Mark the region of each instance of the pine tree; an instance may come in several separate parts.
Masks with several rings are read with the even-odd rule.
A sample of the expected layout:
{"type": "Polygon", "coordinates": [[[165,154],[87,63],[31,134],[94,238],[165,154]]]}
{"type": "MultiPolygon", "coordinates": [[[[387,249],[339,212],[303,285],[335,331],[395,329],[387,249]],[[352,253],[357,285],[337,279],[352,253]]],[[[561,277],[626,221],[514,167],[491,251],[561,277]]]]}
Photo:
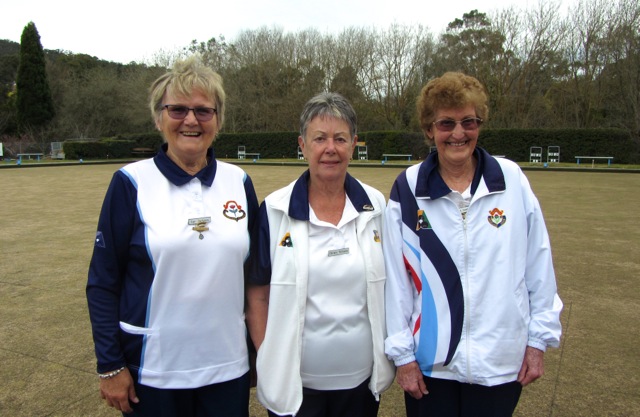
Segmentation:
{"type": "Polygon", "coordinates": [[[40,41],[40,36],[34,23],[30,21],[25,27],[21,36],[20,57],[16,81],[17,93],[16,105],[18,126],[22,131],[34,128],[44,128],[53,118],[55,113],[46,71],[46,63],[43,48],[40,41]]]}

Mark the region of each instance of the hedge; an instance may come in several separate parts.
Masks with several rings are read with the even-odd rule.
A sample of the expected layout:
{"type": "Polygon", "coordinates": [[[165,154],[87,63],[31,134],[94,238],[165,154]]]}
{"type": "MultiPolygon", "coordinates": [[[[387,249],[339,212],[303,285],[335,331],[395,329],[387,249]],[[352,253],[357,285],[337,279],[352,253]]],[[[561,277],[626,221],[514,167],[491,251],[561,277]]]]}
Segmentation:
{"type": "MultiPolygon", "coordinates": [[[[529,161],[530,148],[534,146],[543,148],[543,160],[546,160],[547,147],[552,146],[560,146],[560,162],[575,162],[575,156],[613,156],[613,163],[626,164],[640,164],[640,140],[624,130],[616,129],[483,129],[480,133],[479,144],[492,154],[501,155],[518,162],[529,161]]],[[[268,133],[220,133],[214,145],[216,156],[220,158],[237,158],[238,146],[245,146],[246,153],[259,153],[261,159],[297,159],[298,132],[270,132],[268,133]]],[[[64,142],[64,151],[68,159],[96,159],[133,157],[135,148],[158,149],[163,141],[158,131],[146,134],[124,135],[92,142],[64,142]]],[[[366,143],[369,159],[380,160],[385,153],[400,154],[411,154],[414,160],[424,159],[430,151],[422,133],[394,131],[361,132],[357,141],[366,143]]]]}
{"type": "Polygon", "coordinates": [[[493,154],[506,155],[507,158],[520,162],[529,161],[530,148],[534,146],[543,147],[543,160],[546,161],[547,150],[549,146],[560,146],[560,162],[575,162],[575,156],[609,156],[614,157],[613,163],[624,164],[640,164],[640,142],[637,137],[632,137],[629,132],[621,129],[488,129],[482,131],[479,140],[479,144],[493,154]]]}
{"type": "Polygon", "coordinates": [[[120,135],[113,138],[107,138],[96,141],[64,141],[63,148],[66,159],[102,159],[117,158],[115,159],[130,158],[133,156],[134,149],[139,148],[153,149],[157,150],[164,141],[158,131],[152,133],[132,135],[120,135]]]}

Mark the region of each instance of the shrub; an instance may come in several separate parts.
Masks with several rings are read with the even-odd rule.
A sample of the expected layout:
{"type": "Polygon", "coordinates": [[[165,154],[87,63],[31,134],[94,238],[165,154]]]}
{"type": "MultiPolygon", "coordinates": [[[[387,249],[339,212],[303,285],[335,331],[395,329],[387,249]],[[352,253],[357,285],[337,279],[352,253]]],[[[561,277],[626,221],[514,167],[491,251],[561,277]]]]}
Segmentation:
{"type": "MultiPolygon", "coordinates": [[[[544,156],[549,146],[560,146],[560,162],[575,162],[575,156],[613,156],[615,163],[626,164],[640,164],[640,140],[623,129],[485,129],[480,132],[479,145],[492,154],[503,155],[512,160],[522,162],[529,160],[529,153],[532,146],[542,147],[544,156]]],[[[238,153],[238,146],[245,146],[246,153],[259,153],[262,159],[297,158],[298,132],[270,132],[268,133],[220,133],[214,144],[216,156],[222,158],[236,158],[238,153]]],[[[163,141],[158,131],[146,134],[123,135],[94,142],[64,142],[64,151],[68,159],[84,159],[123,158],[130,157],[133,148],[147,148],[158,150],[163,141]]],[[[366,144],[369,159],[380,160],[385,153],[396,154],[411,154],[414,160],[424,159],[429,154],[429,148],[422,133],[397,131],[360,132],[358,141],[366,144]]]]}

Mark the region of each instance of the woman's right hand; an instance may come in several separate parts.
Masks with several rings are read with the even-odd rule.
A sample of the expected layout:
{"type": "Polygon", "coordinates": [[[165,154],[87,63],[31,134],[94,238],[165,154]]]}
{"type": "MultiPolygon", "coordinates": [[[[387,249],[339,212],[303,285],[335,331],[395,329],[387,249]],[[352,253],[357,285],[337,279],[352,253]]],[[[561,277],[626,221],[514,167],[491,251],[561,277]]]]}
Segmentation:
{"type": "Polygon", "coordinates": [[[405,391],[415,399],[419,399],[428,394],[428,392],[423,375],[416,361],[397,367],[396,379],[398,383],[402,388],[405,391]]]}
{"type": "Polygon", "coordinates": [[[101,379],[100,384],[100,393],[102,398],[106,401],[107,405],[116,409],[124,413],[129,413],[133,411],[130,404],[130,401],[137,404],[139,400],[136,395],[133,380],[127,368],[112,378],[106,379],[101,379]]]}

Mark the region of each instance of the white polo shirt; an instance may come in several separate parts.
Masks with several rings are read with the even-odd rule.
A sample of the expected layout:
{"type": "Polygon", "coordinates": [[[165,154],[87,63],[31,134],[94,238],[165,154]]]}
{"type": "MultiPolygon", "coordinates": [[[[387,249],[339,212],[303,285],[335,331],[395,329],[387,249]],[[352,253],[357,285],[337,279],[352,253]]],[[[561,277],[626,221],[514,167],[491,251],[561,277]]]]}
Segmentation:
{"type": "Polygon", "coordinates": [[[356,234],[356,220],[358,213],[348,198],[338,226],[319,220],[310,206],[309,237],[309,275],[305,322],[302,339],[302,351],[301,374],[304,387],[320,390],[350,389],[359,385],[371,375],[373,363],[372,337],[367,308],[367,292],[363,254],[361,253],[356,234]]]}

